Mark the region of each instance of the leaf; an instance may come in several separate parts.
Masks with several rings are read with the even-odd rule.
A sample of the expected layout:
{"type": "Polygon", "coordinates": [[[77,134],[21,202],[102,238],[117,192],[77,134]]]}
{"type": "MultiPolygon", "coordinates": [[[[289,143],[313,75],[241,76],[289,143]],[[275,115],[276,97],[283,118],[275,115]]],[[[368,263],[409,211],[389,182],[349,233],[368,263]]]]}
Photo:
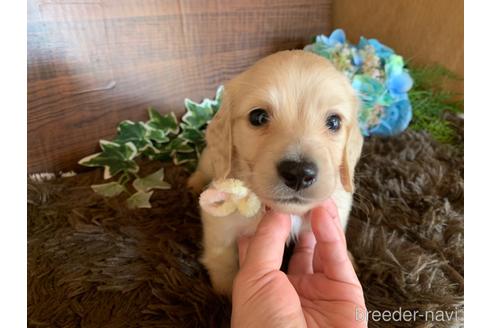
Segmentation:
{"type": "Polygon", "coordinates": [[[138,178],[134,180],[133,185],[135,189],[142,192],[146,192],[152,189],[170,189],[171,187],[169,183],[163,181],[164,177],[164,171],[162,168],[157,171],[143,178],[138,178]]]}
{"type": "Polygon", "coordinates": [[[157,160],[164,161],[168,162],[172,160],[172,152],[173,152],[170,146],[172,140],[173,140],[177,137],[172,137],[171,141],[169,141],[165,143],[159,143],[155,145],[155,150],[149,149],[145,150],[143,154],[149,158],[151,160],[157,160]]]}
{"type": "Polygon", "coordinates": [[[126,200],[126,201],[128,208],[132,209],[139,208],[151,208],[151,205],[149,201],[153,193],[153,191],[147,192],[138,191],[126,200]]]}
{"type": "Polygon", "coordinates": [[[157,160],[161,161],[168,162],[172,160],[172,151],[167,147],[159,150],[159,153],[148,154],[149,159],[153,160],[157,160]]]}
{"type": "Polygon", "coordinates": [[[148,127],[144,123],[140,122],[135,123],[127,120],[120,123],[117,129],[118,131],[118,135],[113,141],[120,144],[124,144],[128,142],[132,142],[140,152],[150,147],[152,148],[153,146],[152,142],[147,138],[148,131],[148,127]]]}
{"type": "Polygon", "coordinates": [[[219,110],[222,100],[224,87],[222,85],[217,88],[216,93],[215,99],[216,100],[212,101],[211,107],[214,113],[214,114],[219,110]]]}
{"type": "Polygon", "coordinates": [[[182,121],[195,128],[198,129],[205,125],[213,118],[214,112],[212,109],[212,102],[210,99],[206,99],[200,104],[194,102],[189,99],[185,99],[185,107],[187,111],[183,117],[182,116],[182,121]]]}
{"type": "Polygon", "coordinates": [[[126,172],[122,174],[118,180],[118,183],[124,186],[131,178],[129,173],[126,172]]]}
{"type": "Polygon", "coordinates": [[[147,138],[156,142],[160,143],[164,143],[169,141],[169,139],[167,136],[166,132],[165,132],[162,130],[155,129],[153,128],[149,128],[149,129],[147,132],[146,138],[147,138]]]}
{"type": "Polygon", "coordinates": [[[94,191],[96,193],[102,196],[107,197],[113,197],[118,195],[125,190],[124,186],[123,186],[117,182],[112,182],[108,183],[95,185],[91,185],[91,187],[94,191]]]}
{"type": "Polygon", "coordinates": [[[178,134],[179,130],[178,121],[174,113],[172,112],[168,114],[162,115],[159,112],[152,108],[148,108],[148,112],[150,120],[146,123],[149,128],[149,138],[158,142],[166,142],[165,137],[169,134],[178,134]]]}
{"type": "Polygon", "coordinates": [[[177,138],[172,140],[168,145],[169,149],[171,150],[171,154],[176,154],[177,152],[182,153],[190,153],[194,152],[194,147],[190,146],[188,141],[179,137],[177,138]]]}
{"type": "Polygon", "coordinates": [[[205,141],[205,135],[203,131],[194,128],[184,124],[181,125],[182,128],[182,132],[179,136],[180,138],[188,141],[195,144],[199,144],[205,141]]]}
{"type": "Polygon", "coordinates": [[[202,152],[206,145],[205,140],[202,141],[202,142],[195,144],[195,148],[197,153],[197,158],[199,158],[202,152]]]}
{"type": "Polygon", "coordinates": [[[195,151],[194,151],[190,153],[176,153],[174,157],[174,164],[176,165],[180,165],[184,163],[191,162],[196,162],[198,157],[195,151]]]}
{"type": "Polygon", "coordinates": [[[90,167],[104,167],[104,179],[108,179],[120,172],[129,172],[134,173],[138,172],[139,168],[135,161],[132,160],[138,153],[136,146],[131,141],[124,144],[120,144],[104,140],[100,140],[100,145],[102,152],[88,156],[80,160],[78,164],[90,167]]]}

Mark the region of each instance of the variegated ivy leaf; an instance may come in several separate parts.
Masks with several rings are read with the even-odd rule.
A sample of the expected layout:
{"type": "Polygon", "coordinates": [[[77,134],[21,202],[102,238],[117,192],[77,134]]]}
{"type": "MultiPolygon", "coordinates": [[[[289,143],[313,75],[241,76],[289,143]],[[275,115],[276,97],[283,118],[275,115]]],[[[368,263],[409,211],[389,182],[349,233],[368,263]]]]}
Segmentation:
{"type": "Polygon", "coordinates": [[[171,187],[169,183],[163,181],[164,177],[164,171],[162,168],[157,171],[143,178],[138,178],[134,180],[133,185],[135,189],[142,192],[146,192],[152,189],[170,189],[171,187]]]}
{"type": "Polygon", "coordinates": [[[186,153],[176,153],[173,159],[175,159],[173,161],[175,165],[180,165],[184,163],[191,162],[196,162],[198,157],[195,150],[194,152],[186,153]]]}
{"type": "Polygon", "coordinates": [[[131,141],[124,144],[120,144],[104,140],[100,140],[100,145],[102,152],[88,156],[80,160],[79,164],[90,167],[104,167],[104,179],[108,179],[120,172],[129,172],[134,173],[138,172],[139,168],[133,158],[137,155],[138,151],[136,147],[131,141]]]}
{"type": "MultiPolygon", "coordinates": [[[[167,162],[172,161],[172,157],[174,152],[176,152],[170,147],[173,146],[179,146],[175,143],[179,143],[177,141],[171,142],[173,141],[170,141],[166,143],[159,143],[155,145],[157,152],[153,151],[155,150],[147,149],[143,154],[152,160],[158,160],[167,162]]],[[[173,137],[172,140],[176,140],[176,137],[173,137]]]]}
{"type": "Polygon", "coordinates": [[[199,159],[202,152],[206,145],[205,142],[202,143],[195,146],[197,153],[197,159],[199,159]]]}
{"type": "Polygon", "coordinates": [[[150,131],[149,138],[159,143],[167,142],[169,139],[166,137],[170,134],[177,135],[179,131],[178,121],[174,113],[172,112],[168,114],[162,115],[159,112],[152,108],[148,108],[148,112],[150,120],[146,123],[150,131]]]}
{"type": "Polygon", "coordinates": [[[180,136],[194,143],[204,143],[204,135],[202,131],[220,108],[223,92],[223,86],[219,86],[216,92],[215,100],[205,99],[200,103],[196,103],[189,99],[185,99],[185,104],[186,112],[182,119],[181,127],[183,130],[180,136]],[[202,132],[201,134],[193,136],[187,135],[190,131],[185,131],[186,128],[192,129],[196,131],[202,132]]]}
{"type": "Polygon", "coordinates": [[[120,184],[117,182],[112,182],[108,183],[95,185],[91,185],[91,187],[95,193],[96,193],[105,197],[113,197],[118,195],[125,190],[125,187],[120,184]]]}
{"type": "Polygon", "coordinates": [[[194,148],[191,146],[187,140],[180,138],[182,137],[178,137],[174,139],[167,145],[171,151],[172,156],[173,155],[177,153],[190,153],[194,152],[194,148]]]}
{"type": "Polygon", "coordinates": [[[185,124],[181,124],[182,131],[180,135],[179,136],[180,138],[188,141],[191,143],[195,144],[195,145],[204,143],[205,141],[205,135],[203,131],[189,126],[185,124]]]}
{"type": "Polygon", "coordinates": [[[182,121],[194,128],[199,129],[208,123],[212,118],[214,114],[212,107],[212,102],[210,99],[206,99],[200,104],[194,102],[189,99],[185,99],[185,104],[186,112],[184,116],[182,117],[182,121]]]}
{"type": "Polygon", "coordinates": [[[140,208],[151,208],[150,199],[153,193],[153,191],[147,192],[138,191],[126,200],[127,206],[127,207],[131,209],[140,208]]]}
{"type": "Polygon", "coordinates": [[[169,141],[169,137],[168,139],[167,134],[164,130],[160,130],[152,128],[149,127],[146,137],[151,140],[155,141],[157,143],[165,143],[169,141]]]}
{"type": "Polygon", "coordinates": [[[158,153],[152,152],[154,151],[149,151],[144,153],[149,159],[154,160],[158,160],[168,162],[172,160],[172,151],[169,146],[169,144],[165,144],[167,145],[158,145],[157,148],[158,149],[158,153]]]}
{"type": "Polygon", "coordinates": [[[129,142],[132,142],[140,152],[148,148],[152,148],[153,146],[152,142],[147,138],[148,128],[143,122],[139,122],[135,123],[127,120],[120,123],[117,129],[118,133],[117,137],[113,141],[117,143],[122,144],[129,142]]]}
{"type": "Polygon", "coordinates": [[[214,113],[215,114],[219,109],[222,101],[223,91],[224,89],[222,85],[221,86],[220,85],[216,91],[216,94],[214,102],[213,100],[211,106],[214,113]]]}

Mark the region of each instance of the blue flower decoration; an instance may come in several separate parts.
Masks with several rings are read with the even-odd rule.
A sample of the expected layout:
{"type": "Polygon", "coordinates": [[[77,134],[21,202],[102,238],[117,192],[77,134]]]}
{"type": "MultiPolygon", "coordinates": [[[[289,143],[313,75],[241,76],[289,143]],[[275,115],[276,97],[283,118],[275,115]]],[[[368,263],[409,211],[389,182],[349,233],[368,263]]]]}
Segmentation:
{"type": "Polygon", "coordinates": [[[357,46],[352,45],[346,41],[344,30],[337,29],[329,36],[320,35],[316,37],[315,42],[305,47],[306,51],[313,52],[328,59],[352,81],[352,85],[361,101],[361,108],[359,116],[359,124],[362,134],[366,136],[372,135],[389,136],[400,133],[406,129],[412,117],[412,107],[408,97],[408,92],[413,85],[413,81],[406,68],[403,58],[395,53],[394,50],[374,39],[368,39],[361,37],[357,46]]]}
{"type": "Polygon", "coordinates": [[[345,33],[342,29],[335,29],[329,37],[323,36],[325,35],[320,35],[316,37],[316,42],[320,42],[327,46],[328,47],[332,47],[337,45],[338,44],[343,44],[346,42],[346,38],[345,33]]]}
{"type": "Polygon", "coordinates": [[[373,107],[377,105],[386,105],[390,104],[391,100],[388,96],[387,91],[383,83],[378,80],[368,76],[356,75],[352,82],[352,86],[356,91],[363,104],[367,107],[373,107]]]}
{"type": "Polygon", "coordinates": [[[357,50],[353,48],[352,51],[352,61],[353,65],[359,67],[363,64],[363,60],[362,56],[360,56],[357,50]]]}
{"type": "Polygon", "coordinates": [[[394,50],[380,43],[378,40],[374,39],[369,39],[368,42],[368,44],[372,46],[375,50],[377,55],[384,60],[385,59],[394,54],[394,50]]]}
{"type": "Polygon", "coordinates": [[[356,48],[361,49],[363,49],[367,47],[367,46],[371,46],[374,50],[377,56],[383,60],[394,54],[395,54],[394,50],[379,42],[378,40],[374,39],[369,39],[369,40],[363,37],[360,37],[359,43],[356,48]]]}
{"type": "Polygon", "coordinates": [[[404,131],[408,126],[412,118],[412,108],[409,100],[405,99],[393,104],[385,110],[384,114],[381,118],[379,124],[369,129],[369,135],[392,136],[400,133],[404,131]]]}
{"type": "Polygon", "coordinates": [[[403,96],[401,95],[406,95],[411,88],[413,84],[413,80],[407,72],[403,72],[400,74],[389,76],[386,82],[386,86],[393,97],[397,98],[403,96]]]}

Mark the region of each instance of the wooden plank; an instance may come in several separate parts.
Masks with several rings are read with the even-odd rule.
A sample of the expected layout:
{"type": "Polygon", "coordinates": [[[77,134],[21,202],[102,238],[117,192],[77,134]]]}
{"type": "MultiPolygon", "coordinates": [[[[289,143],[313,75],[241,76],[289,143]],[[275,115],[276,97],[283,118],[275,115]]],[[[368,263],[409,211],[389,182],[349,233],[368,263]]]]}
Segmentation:
{"type": "Polygon", "coordinates": [[[250,1],[132,0],[28,0],[28,172],[80,169],[76,164],[79,159],[96,151],[98,139],[113,138],[117,123],[123,119],[140,120],[146,119],[146,107],[153,106],[162,112],[167,111],[182,113],[185,96],[197,100],[214,95],[215,88],[262,57],[279,50],[303,47],[315,34],[330,32],[330,0],[254,0],[250,1]]]}

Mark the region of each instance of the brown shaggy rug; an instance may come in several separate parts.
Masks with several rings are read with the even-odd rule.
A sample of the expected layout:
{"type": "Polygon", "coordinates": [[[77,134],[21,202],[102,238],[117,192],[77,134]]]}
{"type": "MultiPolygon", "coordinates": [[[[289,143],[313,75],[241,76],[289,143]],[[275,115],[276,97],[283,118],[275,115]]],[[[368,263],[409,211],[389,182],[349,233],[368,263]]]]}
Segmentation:
{"type": "MultiPolygon", "coordinates": [[[[101,170],[94,170],[68,178],[59,178],[42,182],[28,181],[28,323],[30,327],[220,327],[229,325],[230,305],[229,300],[216,296],[211,290],[205,270],[199,263],[201,228],[196,199],[183,187],[187,174],[178,168],[168,167],[165,179],[173,184],[172,190],[154,192],[151,209],[127,210],[122,199],[105,199],[94,194],[88,186],[101,181],[101,170]]],[[[349,248],[356,259],[359,277],[364,288],[367,305],[370,310],[419,311],[410,321],[371,321],[369,327],[455,327],[463,324],[463,153],[454,147],[437,144],[427,134],[408,131],[400,136],[388,139],[374,138],[367,140],[357,172],[357,191],[348,231],[349,248]],[[424,315],[426,310],[436,314],[433,321],[424,315]],[[450,319],[440,316],[438,311],[446,311],[450,319]]],[[[152,163],[145,168],[151,171],[159,163],[152,163]]]]}

